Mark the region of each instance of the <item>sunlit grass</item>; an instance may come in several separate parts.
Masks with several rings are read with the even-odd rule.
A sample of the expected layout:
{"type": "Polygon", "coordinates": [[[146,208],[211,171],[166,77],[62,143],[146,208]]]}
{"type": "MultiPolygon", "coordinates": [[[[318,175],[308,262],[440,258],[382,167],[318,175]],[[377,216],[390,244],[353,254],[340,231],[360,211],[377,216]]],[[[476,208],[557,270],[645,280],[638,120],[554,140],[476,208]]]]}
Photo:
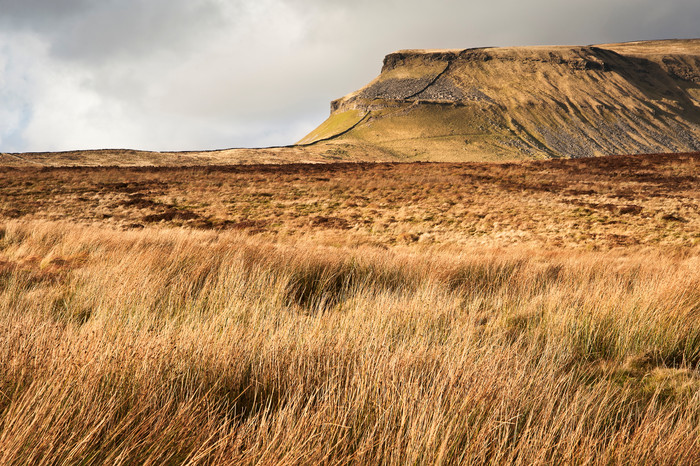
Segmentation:
{"type": "Polygon", "coordinates": [[[8,222],[0,237],[0,462],[9,463],[379,463],[513,462],[518,463],[693,463],[699,461],[700,381],[695,368],[700,360],[700,261],[697,250],[653,250],[631,253],[473,248],[445,251],[435,248],[328,247],[301,241],[272,243],[239,233],[161,229],[122,231],[49,222],[8,222]]]}

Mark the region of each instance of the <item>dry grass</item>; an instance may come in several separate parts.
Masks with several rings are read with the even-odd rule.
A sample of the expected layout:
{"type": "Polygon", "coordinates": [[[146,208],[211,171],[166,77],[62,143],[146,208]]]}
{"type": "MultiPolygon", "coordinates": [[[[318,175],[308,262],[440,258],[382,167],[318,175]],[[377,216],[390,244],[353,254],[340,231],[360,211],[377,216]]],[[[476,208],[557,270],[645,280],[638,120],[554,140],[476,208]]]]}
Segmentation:
{"type": "Polygon", "coordinates": [[[691,463],[699,461],[700,379],[695,369],[700,359],[700,263],[697,251],[635,255],[592,252],[464,249],[458,254],[321,247],[306,243],[275,245],[236,233],[166,229],[122,232],[60,223],[12,221],[4,227],[0,253],[0,460],[4,463],[335,463],[563,463],[691,463]]]}
{"type": "MultiPolygon", "coordinates": [[[[155,166],[212,166],[232,164],[242,164],[326,163],[338,160],[337,147],[321,144],[310,146],[287,146],[264,148],[238,148],[206,151],[158,152],[123,149],[80,150],[60,152],[0,153],[0,166],[29,167],[89,167],[112,166],[132,167],[155,166]]],[[[340,158],[346,161],[388,161],[396,159],[371,146],[354,145],[351,153],[343,152],[340,158]]]]}
{"type": "Polygon", "coordinates": [[[535,464],[697,464],[700,460],[700,249],[697,244],[697,155],[502,165],[360,165],[167,169],[7,170],[2,171],[0,241],[0,464],[415,464],[492,463],[535,464]],[[558,242],[565,229],[586,232],[561,222],[582,207],[606,214],[610,220],[588,224],[604,233],[558,242]],[[452,219],[469,218],[469,209],[494,215],[479,235],[452,219]],[[525,239],[504,242],[497,222],[524,221],[525,239]],[[638,243],[607,240],[625,227],[638,243]],[[587,205],[636,204],[631,212],[587,205]],[[397,225],[381,227],[390,214],[397,225]],[[665,220],[654,208],[678,217],[665,220]]]}

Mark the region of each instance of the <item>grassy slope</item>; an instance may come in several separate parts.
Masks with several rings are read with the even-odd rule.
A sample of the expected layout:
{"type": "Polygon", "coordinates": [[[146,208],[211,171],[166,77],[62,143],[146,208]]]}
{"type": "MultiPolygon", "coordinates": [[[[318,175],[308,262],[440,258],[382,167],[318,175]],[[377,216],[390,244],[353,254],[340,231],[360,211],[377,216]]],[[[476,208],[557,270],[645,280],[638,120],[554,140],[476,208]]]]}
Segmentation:
{"type": "MultiPolygon", "coordinates": [[[[90,167],[103,166],[195,166],[244,164],[315,163],[332,162],[337,152],[337,146],[328,147],[319,145],[311,147],[292,146],[255,149],[228,149],[212,151],[174,152],[154,152],[125,149],[82,150],[59,152],[45,152],[14,154],[0,154],[0,166],[90,167]]],[[[345,159],[349,161],[376,161],[387,160],[380,149],[372,147],[365,147],[355,144],[352,153],[345,153],[345,159]]]]}
{"type": "MultiPolygon", "coordinates": [[[[500,147],[492,145],[493,131],[487,131],[488,117],[485,112],[475,110],[475,106],[458,107],[425,105],[407,110],[401,107],[372,112],[367,123],[361,124],[349,133],[339,138],[338,142],[359,141],[369,145],[377,144],[394,156],[396,160],[404,161],[427,160],[439,162],[450,161],[488,161],[518,158],[504,146],[500,147]]],[[[504,141],[509,135],[509,131],[502,128],[499,132],[504,141]]]]}
{"type": "Polygon", "coordinates": [[[359,122],[364,116],[364,112],[357,110],[350,110],[332,114],[325,122],[298,142],[297,144],[303,145],[329,137],[335,136],[348,130],[359,122]]]}

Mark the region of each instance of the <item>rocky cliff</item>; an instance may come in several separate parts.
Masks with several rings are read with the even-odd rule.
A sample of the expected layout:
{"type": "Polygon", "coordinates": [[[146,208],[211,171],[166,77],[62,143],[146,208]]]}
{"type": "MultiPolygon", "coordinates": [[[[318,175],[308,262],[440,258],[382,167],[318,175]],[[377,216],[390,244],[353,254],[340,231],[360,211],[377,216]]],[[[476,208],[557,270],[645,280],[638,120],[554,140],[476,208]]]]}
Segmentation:
{"type": "Polygon", "coordinates": [[[386,55],[380,75],[365,87],[331,103],[331,118],[299,142],[304,145],[327,145],[341,154],[362,147],[372,147],[389,158],[413,160],[454,160],[580,157],[626,153],[686,152],[700,150],[700,43],[699,39],[567,47],[486,48],[459,50],[404,50],[386,55]]]}

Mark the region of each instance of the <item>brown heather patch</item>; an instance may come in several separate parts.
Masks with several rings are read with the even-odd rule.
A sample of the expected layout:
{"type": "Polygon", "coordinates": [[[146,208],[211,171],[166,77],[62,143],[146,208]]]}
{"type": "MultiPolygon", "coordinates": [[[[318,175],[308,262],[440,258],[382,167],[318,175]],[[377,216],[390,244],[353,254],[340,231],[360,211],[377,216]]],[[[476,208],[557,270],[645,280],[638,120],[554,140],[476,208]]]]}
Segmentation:
{"type": "Polygon", "coordinates": [[[689,247],[700,242],[699,154],[628,156],[526,163],[386,164],[276,165],[167,168],[0,168],[0,217],[75,221],[128,228],[151,224],[206,229],[233,228],[280,239],[299,235],[316,237],[320,241],[342,230],[345,241],[391,245],[405,237],[427,235],[437,244],[490,245],[528,244],[543,247],[608,248],[625,245],[689,247]]]}

